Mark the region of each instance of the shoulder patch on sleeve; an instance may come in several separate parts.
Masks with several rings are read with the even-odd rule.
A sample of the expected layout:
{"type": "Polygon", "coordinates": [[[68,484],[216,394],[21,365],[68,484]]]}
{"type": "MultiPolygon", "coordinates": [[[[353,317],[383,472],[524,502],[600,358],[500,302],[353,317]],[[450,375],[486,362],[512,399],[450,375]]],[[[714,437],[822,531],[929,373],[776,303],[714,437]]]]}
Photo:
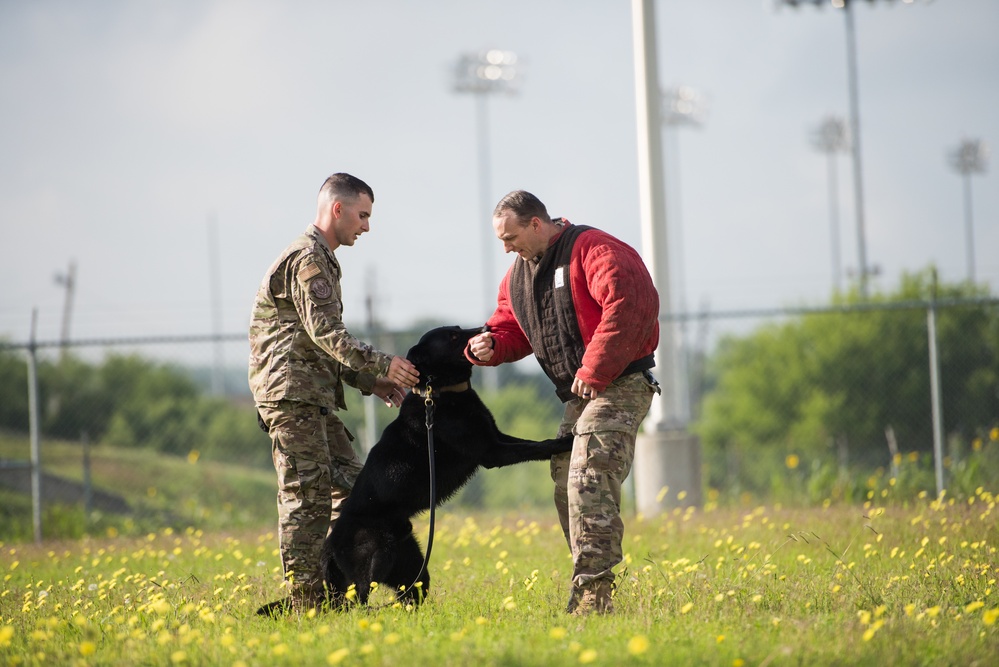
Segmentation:
{"type": "Polygon", "coordinates": [[[329,298],[332,294],[332,287],[329,281],[324,278],[318,278],[311,282],[309,289],[311,295],[318,300],[324,300],[329,298]]]}

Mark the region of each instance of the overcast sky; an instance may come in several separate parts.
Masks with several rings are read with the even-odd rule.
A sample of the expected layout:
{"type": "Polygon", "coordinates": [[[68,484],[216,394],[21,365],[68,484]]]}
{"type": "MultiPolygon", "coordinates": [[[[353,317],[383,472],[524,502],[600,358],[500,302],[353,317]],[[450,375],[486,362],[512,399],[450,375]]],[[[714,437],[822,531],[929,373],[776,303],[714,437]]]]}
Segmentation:
{"type": "MultiPolygon", "coordinates": [[[[475,99],[452,91],[452,67],[459,54],[490,48],[510,49],[520,56],[519,94],[489,99],[490,206],[509,190],[524,188],[540,196],[552,214],[604,229],[640,248],[631,2],[619,0],[152,1],[0,1],[0,338],[27,340],[32,308],[39,309],[39,338],[59,338],[65,292],[53,276],[77,263],[77,287],[72,320],[73,337],[197,334],[212,332],[211,261],[217,261],[225,333],[245,332],[254,293],[267,266],[315,217],[315,194],[327,174],[347,170],[370,183],[376,194],[370,234],[336,254],[344,267],[346,321],[364,322],[364,290],[374,289],[378,317],[391,327],[430,317],[470,326],[484,319],[483,238],[492,228],[480,195],[475,99]],[[209,219],[216,220],[221,244],[213,259],[210,249],[209,219]]],[[[847,114],[846,38],[842,11],[810,7],[776,10],[761,0],[664,0],[657,3],[661,85],[694,85],[710,102],[703,128],[680,128],[664,140],[673,177],[668,188],[676,272],[688,304],[724,310],[824,303],[832,288],[827,161],[809,144],[809,134],[825,116],[847,114]]],[[[873,287],[891,291],[902,273],[936,265],[945,281],[960,281],[967,275],[961,178],[949,169],[945,155],[967,136],[999,146],[999,2],[993,0],[856,3],[856,18],[868,259],[882,270],[873,287]]],[[[999,293],[999,167],[973,179],[977,275],[999,293]]],[[[840,235],[844,268],[856,267],[857,245],[849,159],[838,158],[840,235]]],[[[494,284],[512,260],[490,236],[494,284]]]]}

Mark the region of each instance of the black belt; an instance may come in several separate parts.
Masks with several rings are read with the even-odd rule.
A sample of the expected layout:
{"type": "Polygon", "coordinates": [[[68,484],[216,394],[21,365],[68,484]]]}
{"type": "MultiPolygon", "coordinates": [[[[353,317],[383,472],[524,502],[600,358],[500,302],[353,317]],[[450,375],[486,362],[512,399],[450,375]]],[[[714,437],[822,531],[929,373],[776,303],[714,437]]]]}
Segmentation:
{"type": "Polygon", "coordinates": [[[654,354],[650,354],[646,356],[631,362],[621,373],[619,377],[622,377],[631,374],[644,371],[649,370],[655,366],[654,354]]]}

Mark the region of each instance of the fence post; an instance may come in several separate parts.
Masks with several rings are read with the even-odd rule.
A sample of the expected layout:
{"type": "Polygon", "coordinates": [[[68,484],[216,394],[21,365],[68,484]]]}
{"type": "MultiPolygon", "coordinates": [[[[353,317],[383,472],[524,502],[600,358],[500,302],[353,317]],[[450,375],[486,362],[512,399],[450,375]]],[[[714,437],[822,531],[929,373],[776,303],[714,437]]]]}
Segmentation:
{"type": "Polygon", "coordinates": [[[933,285],[927,312],[927,320],[932,419],[933,425],[933,440],[937,498],[944,492],[943,463],[943,434],[938,345],[936,330],[936,275],[934,271],[933,285]]]}
{"type": "Polygon", "coordinates": [[[31,476],[32,506],[34,539],[37,544],[42,541],[41,504],[41,469],[39,435],[38,404],[37,361],[36,329],[37,323],[37,307],[32,312],[31,334],[28,349],[28,386],[29,426],[31,453],[31,476]]]}
{"type": "Polygon", "coordinates": [[[82,459],[83,471],[83,503],[84,507],[85,523],[89,523],[92,510],[92,487],[91,474],[90,443],[88,431],[82,431],[81,436],[83,455],[82,459]]]}

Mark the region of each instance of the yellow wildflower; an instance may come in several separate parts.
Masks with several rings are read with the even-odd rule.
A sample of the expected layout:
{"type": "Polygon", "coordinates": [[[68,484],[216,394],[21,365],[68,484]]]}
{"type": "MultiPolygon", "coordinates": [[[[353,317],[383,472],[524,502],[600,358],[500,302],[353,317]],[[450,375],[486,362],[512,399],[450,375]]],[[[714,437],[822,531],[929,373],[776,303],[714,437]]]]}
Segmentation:
{"type": "Polygon", "coordinates": [[[327,656],[326,661],[329,665],[335,665],[341,663],[349,654],[349,649],[345,648],[341,648],[331,653],[327,656]]]}
{"type": "Polygon", "coordinates": [[[629,654],[635,656],[642,654],[648,650],[650,643],[647,637],[643,635],[636,635],[629,640],[627,649],[629,654]]]}

